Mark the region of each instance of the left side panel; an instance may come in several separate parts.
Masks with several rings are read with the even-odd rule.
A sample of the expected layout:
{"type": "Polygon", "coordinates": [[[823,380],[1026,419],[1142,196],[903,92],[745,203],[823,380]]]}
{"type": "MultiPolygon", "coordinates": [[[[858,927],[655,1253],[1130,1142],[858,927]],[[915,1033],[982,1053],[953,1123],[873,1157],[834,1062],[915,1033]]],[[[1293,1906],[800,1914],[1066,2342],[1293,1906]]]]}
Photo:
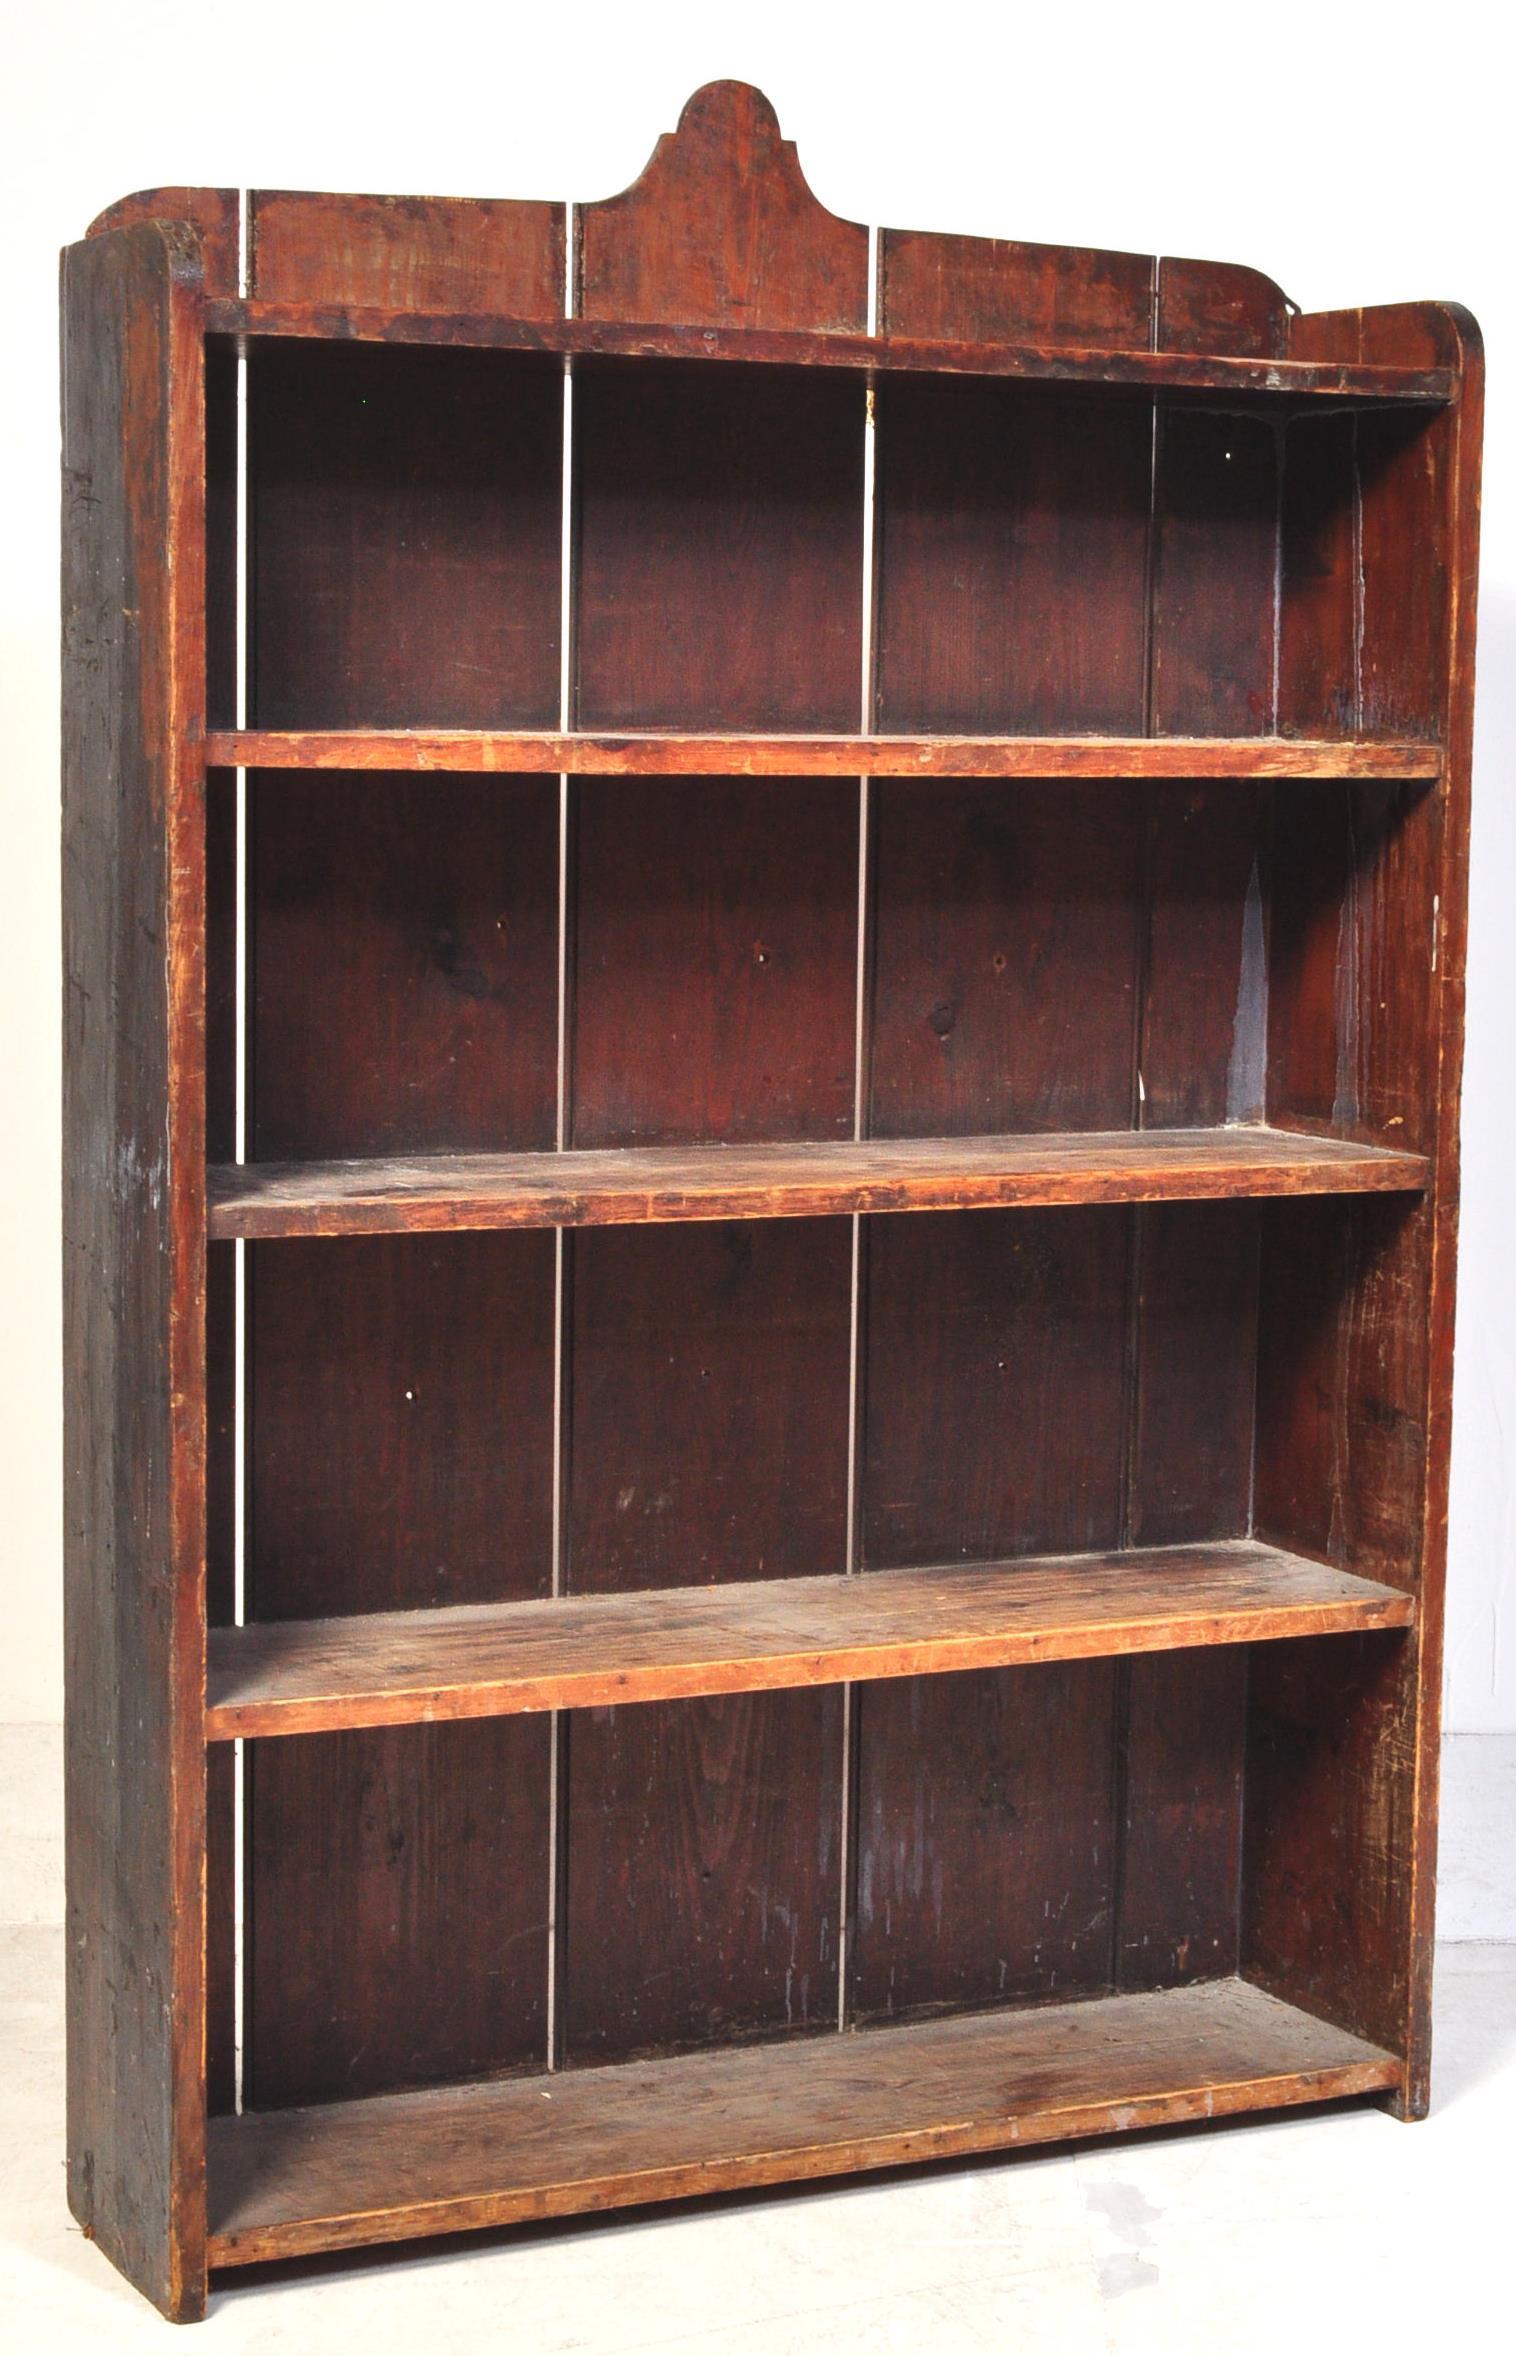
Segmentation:
{"type": "Polygon", "coordinates": [[[71,2207],[84,2229],[165,2314],[184,2321],[204,2312],[204,1384],[203,785],[198,746],[204,719],[204,418],[198,245],[192,233],[149,223],[105,233],[66,252],[63,269],[63,731],[65,1530],[68,1892],[68,2178],[71,2207]]]}

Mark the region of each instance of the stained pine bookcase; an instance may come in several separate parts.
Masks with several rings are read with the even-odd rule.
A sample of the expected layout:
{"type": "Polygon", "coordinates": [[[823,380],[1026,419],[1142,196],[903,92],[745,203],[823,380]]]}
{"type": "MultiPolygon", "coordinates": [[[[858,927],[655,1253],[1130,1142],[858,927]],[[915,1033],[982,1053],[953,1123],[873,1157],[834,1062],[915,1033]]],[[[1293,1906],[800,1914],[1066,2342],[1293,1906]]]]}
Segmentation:
{"type": "Polygon", "coordinates": [[[1481,386],[1477,329],[1439,303],[1303,316],[1251,269],[855,226],[819,206],[757,92],[704,89],[626,194],[584,206],[165,189],[116,205],[64,259],[67,1553],[71,2203],[84,2228],[168,2315],[200,2315],[210,2273],[304,2253],[1351,2095],[1425,2111],[1452,1326],[1481,386]]]}

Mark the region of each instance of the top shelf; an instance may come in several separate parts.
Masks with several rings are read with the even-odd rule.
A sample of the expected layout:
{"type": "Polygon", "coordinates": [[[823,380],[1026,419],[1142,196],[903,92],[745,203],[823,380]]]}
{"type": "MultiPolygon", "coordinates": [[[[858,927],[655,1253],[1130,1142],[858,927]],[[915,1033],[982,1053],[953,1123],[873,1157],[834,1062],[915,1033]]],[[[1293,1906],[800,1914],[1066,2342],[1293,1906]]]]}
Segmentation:
{"type": "Polygon", "coordinates": [[[433,345],[536,352],[565,357],[716,361],[772,365],[977,376],[1145,390],[1428,404],[1446,403],[1457,392],[1456,372],[1443,368],[1416,369],[1368,363],[870,336],[853,333],[522,319],[486,314],[452,314],[320,304],[218,299],[206,304],[207,333],[242,338],[288,338],[433,345]]]}

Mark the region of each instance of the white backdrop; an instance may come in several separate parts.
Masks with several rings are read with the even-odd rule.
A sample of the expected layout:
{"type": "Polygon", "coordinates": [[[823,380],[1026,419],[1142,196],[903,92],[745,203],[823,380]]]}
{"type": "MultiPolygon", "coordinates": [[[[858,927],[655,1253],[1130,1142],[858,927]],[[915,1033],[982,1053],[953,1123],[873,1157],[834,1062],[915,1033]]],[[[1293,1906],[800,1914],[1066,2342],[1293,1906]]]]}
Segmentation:
{"type": "Polygon", "coordinates": [[[56,252],[114,198],[143,186],[201,184],[597,199],[627,183],[698,84],[724,75],[756,81],[772,99],[820,199],[868,222],[1243,261],[1264,269],[1307,309],[1418,297],[1457,297],[1482,319],[1490,360],[1450,1610],[1449,1725],[1463,1731],[1516,1731],[1516,1489],[1505,1441],[1516,1429],[1516,1256],[1500,1231],[1516,1161],[1509,1044],[1516,979],[1516,801],[1510,773],[1516,738],[1516,384],[1507,368],[1516,326],[1509,234],[1508,93],[1485,5],[1354,8],[1280,0],[1266,13],[1177,0],[1152,6],[848,8],[774,0],[742,13],[703,5],[473,7],[451,0],[265,0],[235,12],[205,0],[80,0],[64,12],[36,1],[7,34],[0,301],[6,333],[1,389],[0,660],[3,670],[0,868],[0,1190],[0,1720],[47,1721],[61,1712],[59,1573],[56,252]]]}

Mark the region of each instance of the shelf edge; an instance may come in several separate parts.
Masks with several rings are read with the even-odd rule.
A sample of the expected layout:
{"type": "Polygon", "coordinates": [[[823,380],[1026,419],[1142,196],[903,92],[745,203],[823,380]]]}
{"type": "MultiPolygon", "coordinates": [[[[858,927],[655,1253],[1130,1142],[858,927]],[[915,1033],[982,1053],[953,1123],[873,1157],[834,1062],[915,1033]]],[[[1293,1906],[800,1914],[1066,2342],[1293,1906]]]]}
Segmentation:
{"type": "Polygon", "coordinates": [[[1436,780],[1442,772],[1441,747],[1423,739],[1164,738],[745,735],[680,731],[625,733],[420,729],[410,730],[326,729],[211,731],[204,740],[207,767],[419,774],[841,776],[1016,778],[1047,780],[1124,777],[1141,780],[1320,779],[1436,780]]]}
{"type": "MultiPolygon", "coordinates": [[[[1283,1555],[1279,1562],[1316,1570],[1337,1592],[1308,1599],[1151,1603],[1123,1617],[1078,1617],[1080,1597],[1072,1596],[1068,1621],[994,1625],[942,1634],[867,1634],[744,1653],[728,1627],[720,1644],[701,1625],[708,1614],[737,1621],[748,1597],[765,1607],[813,1601],[803,1590],[827,1589],[819,1604],[834,1605],[852,1583],[828,1579],[647,1592],[643,1595],[465,1607],[372,1615],[365,1632],[414,1644],[463,1633],[477,1645],[511,1627],[532,1635],[552,1613],[565,1612],[569,1644],[602,1604],[677,1613],[681,1598],[692,1603],[690,1647],[685,1658],[594,1662],[578,1667],[469,1673],[407,1665],[393,1682],[320,1691],[320,1668],[312,1667],[305,1691],[247,1691],[261,1630],[211,1630],[206,1720],[207,1742],[418,1724],[761,1692],[1257,1642],[1410,1628],[1417,1614],[1412,1594],[1283,1555]]],[[[1264,1574],[1269,1551],[1250,1541],[1222,1541],[1214,1549],[1133,1550],[1131,1579],[1152,1575],[1164,1552],[1208,1554],[1264,1574]]],[[[277,1623],[298,1648],[302,1629],[313,1651],[342,1639],[345,1622],[277,1623]]],[[[869,1584],[885,1579],[908,1596],[911,1584],[954,1577],[936,1568],[924,1573],[860,1573],[869,1584]]],[[[1018,1573],[1047,1572],[1048,1557],[1005,1566],[1013,1588],[1018,1573]]],[[[1068,1583],[1078,1586],[1080,1562],[1066,1557],[1068,1583]]],[[[268,1674],[289,1679],[288,1658],[268,1674]]]]}

